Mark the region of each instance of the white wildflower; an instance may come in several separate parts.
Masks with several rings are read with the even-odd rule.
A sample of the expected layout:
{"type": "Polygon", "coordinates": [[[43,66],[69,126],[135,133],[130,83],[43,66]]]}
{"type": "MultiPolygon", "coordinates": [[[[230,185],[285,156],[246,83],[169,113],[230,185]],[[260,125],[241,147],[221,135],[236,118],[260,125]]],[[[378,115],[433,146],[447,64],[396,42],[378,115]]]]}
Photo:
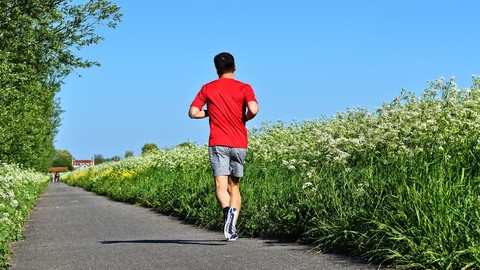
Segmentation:
{"type": "Polygon", "coordinates": [[[11,223],[10,219],[9,219],[5,217],[4,218],[0,218],[0,224],[11,225],[11,223]]]}
{"type": "Polygon", "coordinates": [[[16,208],[18,205],[18,201],[16,200],[12,200],[11,203],[12,207],[16,208]]]}
{"type": "Polygon", "coordinates": [[[302,189],[305,189],[313,186],[313,183],[309,182],[307,182],[303,184],[302,189]]]}

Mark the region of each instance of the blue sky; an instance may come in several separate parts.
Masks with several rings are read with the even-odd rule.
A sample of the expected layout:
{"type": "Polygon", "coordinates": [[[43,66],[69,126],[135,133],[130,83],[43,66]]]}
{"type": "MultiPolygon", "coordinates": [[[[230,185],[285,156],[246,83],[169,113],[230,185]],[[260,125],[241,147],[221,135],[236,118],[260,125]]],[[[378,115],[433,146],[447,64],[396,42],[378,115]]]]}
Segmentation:
{"type": "Polygon", "coordinates": [[[427,81],[454,76],[459,87],[470,87],[472,75],[480,75],[480,30],[480,1],[314,1],[252,1],[204,1],[112,0],[122,7],[123,20],[116,29],[99,28],[98,32],[106,38],[100,44],[83,49],[78,54],[88,59],[100,61],[101,67],[80,70],[66,78],[59,97],[63,108],[62,125],[56,138],[55,148],[68,150],[76,159],[87,159],[98,153],[107,158],[115,156],[123,157],[128,149],[139,155],[145,143],[155,143],[161,148],[174,146],[186,141],[206,144],[208,139],[208,120],[190,120],[187,114],[191,102],[202,85],[217,78],[212,59],[219,52],[227,51],[234,55],[237,66],[236,79],[252,84],[258,98],[260,113],[247,126],[258,126],[263,122],[311,120],[359,107],[374,110],[386,102],[391,102],[403,88],[411,92],[420,93],[428,86],[427,81]]]}

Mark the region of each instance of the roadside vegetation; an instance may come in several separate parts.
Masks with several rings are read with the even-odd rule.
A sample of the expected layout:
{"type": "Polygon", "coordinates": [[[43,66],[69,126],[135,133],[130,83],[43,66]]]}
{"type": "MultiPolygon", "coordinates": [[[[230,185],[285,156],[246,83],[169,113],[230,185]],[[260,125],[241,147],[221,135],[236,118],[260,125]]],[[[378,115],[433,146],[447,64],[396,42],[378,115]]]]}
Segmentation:
{"type": "MultiPolygon", "coordinates": [[[[480,162],[480,78],[473,77],[472,88],[459,89],[453,80],[433,80],[420,96],[403,91],[393,102],[385,104],[375,112],[364,109],[352,109],[329,118],[286,124],[279,122],[266,124],[250,130],[251,138],[245,173],[241,186],[244,204],[238,226],[242,236],[266,237],[312,244],[320,251],[346,253],[379,264],[396,268],[441,269],[480,269],[480,162]]],[[[208,229],[222,230],[222,216],[215,200],[213,180],[208,161],[207,146],[185,143],[174,148],[157,150],[116,162],[105,163],[85,170],[72,173],[62,179],[69,184],[82,187],[117,200],[151,207],[160,212],[181,217],[188,222],[208,229]]]]}
{"type": "Polygon", "coordinates": [[[44,174],[21,168],[18,166],[3,164],[0,164],[0,269],[7,269],[7,258],[10,253],[8,246],[13,242],[21,239],[22,233],[22,228],[29,214],[30,209],[34,207],[37,196],[47,188],[49,177],[44,174]]]}
{"type": "Polygon", "coordinates": [[[82,48],[99,43],[104,38],[96,33],[97,27],[115,28],[121,18],[120,7],[106,0],[71,1],[65,0],[9,0],[0,2],[0,151],[0,161],[12,164],[21,164],[25,167],[47,172],[55,157],[54,140],[61,122],[62,109],[57,95],[65,78],[77,69],[100,65],[96,62],[77,55],[82,48]]]}

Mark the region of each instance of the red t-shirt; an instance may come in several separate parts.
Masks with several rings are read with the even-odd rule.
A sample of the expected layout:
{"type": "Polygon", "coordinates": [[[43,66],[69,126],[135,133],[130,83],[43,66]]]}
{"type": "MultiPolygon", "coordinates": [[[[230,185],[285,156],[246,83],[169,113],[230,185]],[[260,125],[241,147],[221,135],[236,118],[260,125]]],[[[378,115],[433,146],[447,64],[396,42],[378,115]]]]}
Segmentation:
{"type": "Polygon", "coordinates": [[[204,85],[196,96],[191,105],[201,109],[206,103],[209,116],[210,131],[209,146],[226,146],[236,148],[247,148],[248,142],[247,130],[245,124],[245,116],[247,108],[247,103],[251,101],[257,101],[253,90],[251,86],[242,82],[233,79],[225,78],[221,78],[204,85]]]}

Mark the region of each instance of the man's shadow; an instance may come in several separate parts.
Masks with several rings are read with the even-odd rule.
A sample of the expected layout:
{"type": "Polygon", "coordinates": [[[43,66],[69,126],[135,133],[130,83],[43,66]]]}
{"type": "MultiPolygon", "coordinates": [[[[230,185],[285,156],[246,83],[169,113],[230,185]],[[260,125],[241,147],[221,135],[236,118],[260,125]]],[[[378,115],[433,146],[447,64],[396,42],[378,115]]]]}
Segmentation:
{"type": "Polygon", "coordinates": [[[226,240],[150,240],[146,239],[144,240],[108,240],[100,241],[101,244],[117,244],[124,243],[145,244],[170,244],[191,245],[199,245],[212,246],[216,246],[227,245],[226,240]]]}

